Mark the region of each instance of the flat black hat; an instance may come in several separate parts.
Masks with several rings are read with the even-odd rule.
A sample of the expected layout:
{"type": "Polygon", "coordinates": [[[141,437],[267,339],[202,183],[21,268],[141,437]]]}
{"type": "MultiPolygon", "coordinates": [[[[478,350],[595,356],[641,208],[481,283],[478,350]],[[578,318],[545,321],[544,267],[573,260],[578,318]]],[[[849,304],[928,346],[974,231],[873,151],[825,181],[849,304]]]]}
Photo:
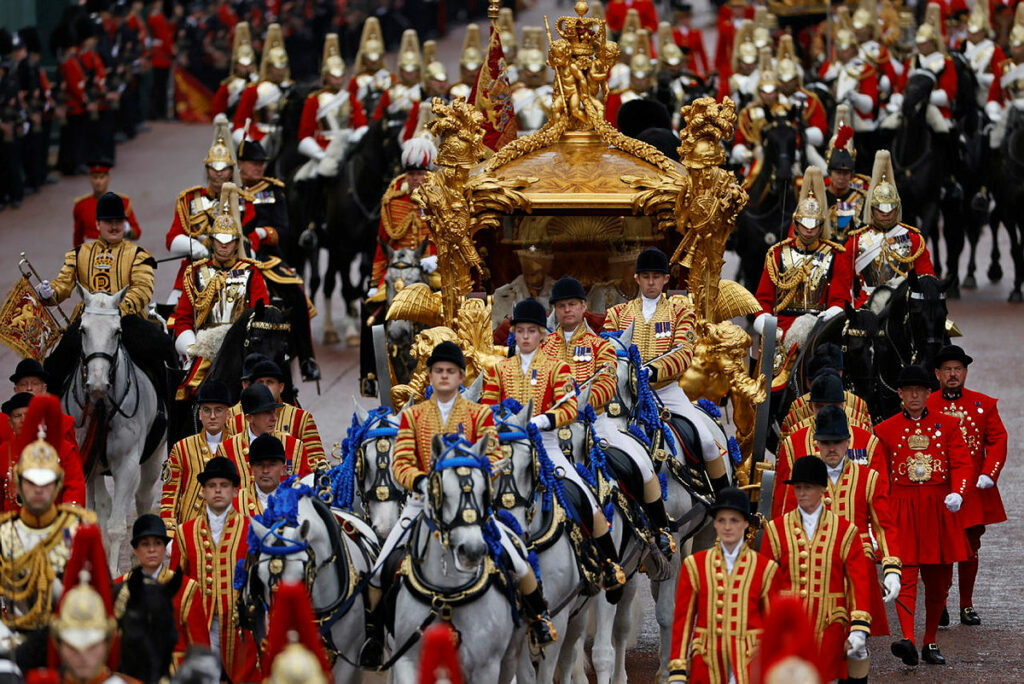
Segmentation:
{"type": "Polygon", "coordinates": [[[967,354],[959,345],[947,345],[940,350],[933,360],[934,367],[937,368],[943,363],[947,361],[960,361],[965,367],[970,365],[973,361],[973,358],[967,354]]]}
{"type": "Polygon", "coordinates": [[[31,358],[27,358],[20,361],[17,365],[14,374],[9,377],[10,381],[15,384],[25,377],[36,377],[48,384],[50,381],[50,377],[41,364],[36,360],[31,358]]]}
{"type": "Polygon", "coordinates": [[[617,125],[621,133],[630,137],[635,138],[643,131],[649,128],[671,128],[671,119],[667,107],[663,104],[655,100],[641,99],[636,99],[625,103],[619,108],[617,115],[617,125]]]}
{"type": "Polygon", "coordinates": [[[812,380],[820,375],[825,373],[838,375],[838,371],[827,357],[823,356],[812,356],[807,363],[807,374],[805,377],[812,380]]]}
{"type": "Polygon", "coordinates": [[[5,415],[10,416],[14,410],[28,407],[29,404],[34,396],[31,392],[17,392],[10,399],[3,403],[0,409],[5,415]]]}
{"type": "Polygon", "coordinates": [[[237,468],[234,462],[227,458],[222,456],[216,456],[206,463],[203,471],[197,474],[197,480],[200,485],[205,485],[210,479],[221,478],[231,481],[236,488],[240,485],[241,479],[237,468]]]}
{"type": "Polygon", "coordinates": [[[811,385],[810,396],[811,403],[837,404],[846,401],[842,381],[836,373],[821,373],[815,377],[811,385]]]}
{"type": "Polygon", "coordinates": [[[901,370],[897,380],[897,388],[914,387],[924,387],[930,389],[934,388],[935,380],[934,375],[929,373],[921,366],[914,364],[912,365],[904,366],[901,370]]]}
{"type": "Polygon", "coordinates": [[[841,441],[850,438],[851,434],[846,413],[843,409],[835,405],[829,405],[822,408],[818,413],[815,420],[815,426],[814,439],[825,441],[841,441]]]}
{"type": "Polygon", "coordinates": [[[283,406],[283,404],[276,402],[270,390],[265,386],[261,384],[254,384],[249,386],[242,391],[240,400],[243,414],[248,415],[272,411],[283,406]]]}
{"type": "Polygon", "coordinates": [[[817,456],[803,456],[795,461],[790,479],[786,480],[785,484],[792,485],[800,483],[817,485],[823,487],[827,487],[828,478],[827,467],[823,460],[817,456]]]}
{"type": "Polygon", "coordinates": [[[278,364],[271,360],[267,359],[263,359],[252,365],[248,374],[247,380],[253,382],[261,378],[272,378],[282,382],[286,382],[286,377],[278,364]]]}
{"type": "Polygon", "coordinates": [[[840,371],[844,370],[844,359],[842,351],[840,347],[833,343],[823,343],[816,347],[814,353],[814,358],[825,358],[831,366],[840,371]]]}
{"type": "Polygon", "coordinates": [[[843,148],[838,149],[833,149],[828,164],[828,171],[839,170],[848,170],[853,171],[855,167],[853,158],[849,151],[843,148]]]}
{"type": "Polygon", "coordinates": [[[676,11],[685,12],[691,12],[693,8],[692,4],[684,0],[672,0],[671,5],[672,9],[676,11]]]}
{"type": "Polygon", "coordinates": [[[650,272],[669,273],[669,265],[668,258],[663,251],[655,247],[650,247],[641,252],[637,257],[635,271],[637,273],[650,272]]]}
{"type": "Polygon", "coordinates": [[[570,276],[563,276],[553,284],[549,300],[552,305],[559,301],[570,299],[580,299],[586,301],[586,294],[582,285],[579,281],[570,276]]]}
{"type": "Polygon", "coordinates": [[[123,199],[115,193],[111,192],[107,192],[97,200],[96,209],[96,220],[125,220],[127,217],[125,212],[123,199]]]}
{"type": "Polygon", "coordinates": [[[257,436],[250,444],[248,456],[248,461],[250,465],[269,460],[279,460],[283,462],[287,461],[285,450],[281,441],[274,435],[268,433],[257,436]]]}
{"type": "Polygon", "coordinates": [[[679,150],[680,140],[672,130],[667,128],[651,127],[642,131],[635,136],[638,140],[645,142],[653,146],[666,157],[675,161],[680,161],[679,150]]]}
{"type": "Polygon", "coordinates": [[[167,533],[165,522],[157,515],[148,513],[139,516],[133,524],[131,542],[133,549],[137,547],[142,538],[147,537],[155,537],[163,540],[165,544],[170,542],[171,538],[167,533]]]}
{"type": "Polygon", "coordinates": [[[260,142],[253,140],[243,140],[239,145],[237,151],[237,161],[243,161],[264,162],[268,160],[268,155],[260,142]]]}
{"type": "Polygon", "coordinates": [[[546,328],[547,320],[547,315],[543,305],[533,298],[528,298],[517,303],[514,308],[511,324],[513,326],[520,323],[534,323],[542,328],[546,328]]]}
{"type": "Polygon", "coordinates": [[[206,380],[200,387],[197,393],[196,400],[197,404],[215,404],[232,405],[231,394],[227,384],[218,379],[212,378],[206,380]]]}
{"type": "Polygon", "coordinates": [[[745,517],[749,518],[750,514],[750,501],[746,493],[739,489],[734,487],[725,487],[717,495],[714,503],[709,509],[709,514],[713,517],[721,510],[734,510],[740,513],[745,517]]]}
{"type": "Polygon", "coordinates": [[[270,359],[262,353],[255,352],[248,355],[243,359],[241,380],[248,381],[252,380],[251,372],[256,365],[262,361],[269,361],[270,359]]]}
{"type": "Polygon", "coordinates": [[[427,361],[427,368],[438,362],[448,362],[454,364],[464,371],[466,368],[466,363],[464,353],[458,345],[451,341],[446,340],[436,345],[433,349],[427,361]]]}

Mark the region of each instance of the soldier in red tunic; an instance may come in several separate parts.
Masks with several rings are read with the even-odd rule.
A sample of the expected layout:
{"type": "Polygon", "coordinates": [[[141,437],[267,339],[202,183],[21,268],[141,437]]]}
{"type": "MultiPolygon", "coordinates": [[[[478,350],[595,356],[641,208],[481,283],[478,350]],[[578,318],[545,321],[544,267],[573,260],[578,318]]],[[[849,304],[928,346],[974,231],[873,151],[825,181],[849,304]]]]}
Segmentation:
{"type": "Polygon", "coordinates": [[[1007,518],[996,482],[1006,460],[1008,436],[998,412],[996,399],[965,387],[969,366],[973,359],[958,346],[950,345],[941,350],[934,360],[940,390],[929,396],[926,406],[930,411],[952,416],[960,421],[960,428],[972,460],[973,472],[969,484],[973,482],[960,514],[970,548],[970,558],[958,563],[961,624],[978,626],[982,621],[973,606],[973,591],[978,570],[978,555],[985,526],[1002,522],[1007,518]]]}
{"type": "Polygon", "coordinates": [[[750,667],[756,653],[769,608],[777,589],[778,564],[753,550],[744,540],[750,524],[749,498],[741,490],[729,487],[720,491],[710,511],[718,540],[714,547],[687,557],[683,562],[676,593],[670,659],[668,664],[669,682],[710,682],[733,681],[744,684],[750,681],[750,667]]]}
{"type": "Polygon", "coordinates": [[[829,480],[825,462],[816,457],[806,456],[795,463],[792,476],[786,483],[794,486],[798,508],[770,521],[765,529],[761,552],[780,564],[780,589],[797,594],[803,601],[816,631],[826,681],[847,676],[847,656],[866,656],[866,640],[871,626],[870,599],[870,579],[864,561],[861,535],[855,526],[826,507],[824,502],[829,480]]]}
{"type": "Polygon", "coordinates": [[[897,542],[903,561],[902,588],[896,607],[904,639],[892,643],[892,652],[907,665],[916,665],[919,660],[914,638],[914,617],[919,572],[925,588],[925,624],[923,658],[929,664],[945,664],[936,642],[936,633],[951,581],[953,563],[969,559],[970,552],[960,511],[973,474],[973,467],[957,419],[939,412],[929,412],[926,405],[933,377],[920,366],[912,365],[902,369],[897,384],[904,411],[878,424],[874,431],[886,450],[891,484],[890,503],[898,535],[897,542]]]}
{"type": "MultiPolygon", "coordinates": [[[[93,193],[77,198],[73,206],[73,247],[78,247],[88,240],[94,240],[100,237],[96,221],[96,209],[98,199],[108,192],[110,181],[109,172],[113,165],[110,161],[94,161],[89,163],[89,180],[93,193]]],[[[128,196],[121,194],[128,225],[125,231],[125,238],[130,240],[137,241],[141,235],[141,229],[136,218],[128,196]]]]}

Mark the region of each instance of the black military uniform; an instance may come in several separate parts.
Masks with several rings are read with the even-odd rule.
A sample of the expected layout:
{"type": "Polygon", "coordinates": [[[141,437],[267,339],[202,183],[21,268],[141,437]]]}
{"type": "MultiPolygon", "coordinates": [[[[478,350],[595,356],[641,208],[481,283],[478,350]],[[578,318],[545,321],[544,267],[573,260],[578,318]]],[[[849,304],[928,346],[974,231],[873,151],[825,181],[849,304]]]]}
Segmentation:
{"type": "MultiPolygon", "coordinates": [[[[54,107],[50,83],[40,62],[42,49],[41,39],[36,27],[24,27],[17,33],[24,52],[16,67],[18,85],[28,120],[28,129],[22,141],[22,155],[25,178],[26,192],[33,193],[47,182],[49,141],[54,113],[54,107]]],[[[19,55],[16,47],[15,56],[19,55]]]]}
{"type": "Polygon", "coordinates": [[[21,157],[21,143],[26,117],[21,101],[12,53],[14,52],[17,38],[4,29],[0,29],[0,209],[5,208],[8,204],[15,208],[21,207],[24,191],[21,157]]]}
{"type": "MultiPolygon", "coordinates": [[[[849,187],[840,197],[835,194],[830,183],[826,188],[826,195],[829,219],[831,223],[834,239],[841,244],[845,241],[849,234],[860,226],[859,218],[862,214],[866,195],[857,177],[853,176],[849,187]]],[[[828,171],[841,170],[848,170],[853,174],[855,169],[853,157],[845,148],[832,149],[828,162],[828,171]]]]}

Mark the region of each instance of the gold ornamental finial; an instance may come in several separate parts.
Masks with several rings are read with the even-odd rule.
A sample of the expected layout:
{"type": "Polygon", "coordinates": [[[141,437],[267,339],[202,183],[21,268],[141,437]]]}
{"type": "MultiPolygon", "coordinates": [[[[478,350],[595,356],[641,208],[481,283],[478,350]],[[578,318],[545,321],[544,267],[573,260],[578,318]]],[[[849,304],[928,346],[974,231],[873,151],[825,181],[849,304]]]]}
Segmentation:
{"type": "Polygon", "coordinates": [[[585,16],[589,10],[589,4],[584,0],[579,0],[574,4],[574,9],[580,18],[585,16]]]}
{"type": "Polygon", "coordinates": [[[500,12],[500,0],[489,0],[487,16],[491,20],[492,24],[496,22],[499,16],[500,12]]]}

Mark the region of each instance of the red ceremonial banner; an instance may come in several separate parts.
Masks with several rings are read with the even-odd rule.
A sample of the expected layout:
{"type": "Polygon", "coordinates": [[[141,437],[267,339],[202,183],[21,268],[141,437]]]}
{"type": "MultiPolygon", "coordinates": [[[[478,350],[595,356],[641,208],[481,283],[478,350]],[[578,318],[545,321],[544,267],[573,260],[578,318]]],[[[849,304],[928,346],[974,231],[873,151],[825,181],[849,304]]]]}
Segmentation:
{"type": "Polygon", "coordinates": [[[484,132],[483,142],[487,147],[496,152],[509,142],[517,137],[517,122],[512,99],[511,88],[499,32],[491,25],[487,60],[480,71],[469,100],[484,116],[483,126],[484,132]]]}
{"type": "Polygon", "coordinates": [[[174,91],[175,111],[179,120],[191,123],[208,123],[212,122],[211,106],[214,94],[193,76],[183,69],[174,67],[174,91]]]}

